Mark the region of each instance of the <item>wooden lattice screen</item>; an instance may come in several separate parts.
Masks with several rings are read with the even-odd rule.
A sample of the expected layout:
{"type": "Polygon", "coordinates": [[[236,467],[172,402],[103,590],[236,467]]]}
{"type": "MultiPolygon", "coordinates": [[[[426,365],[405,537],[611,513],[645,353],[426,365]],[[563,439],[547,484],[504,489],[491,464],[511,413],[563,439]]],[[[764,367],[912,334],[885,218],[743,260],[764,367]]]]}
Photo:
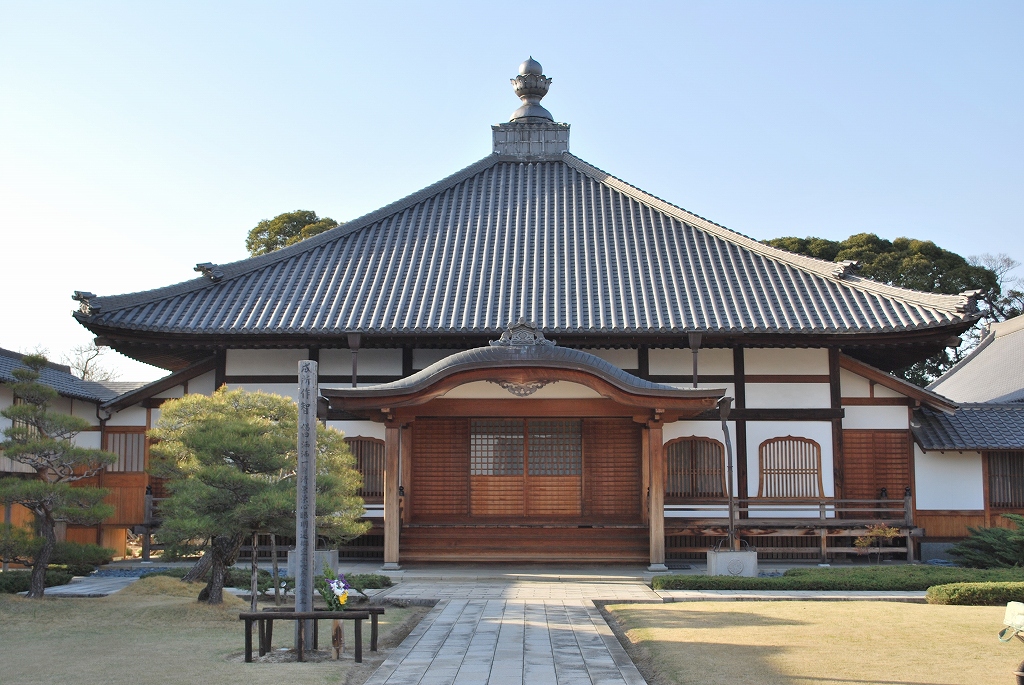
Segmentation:
{"type": "Polygon", "coordinates": [[[361,437],[354,437],[345,439],[355,458],[356,468],[363,477],[363,484],[356,494],[365,499],[382,499],[384,495],[384,472],[385,446],[384,442],[378,439],[361,437]]]}
{"type": "Polygon", "coordinates": [[[823,496],[823,488],[821,472],[821,449],[819,443],[806,438],[788,436],[766,440],[760,444],[759,451],[760,475],[758,497],[817,498],[823,496]]]}
{"type": "Polygon", "coordinates": [[[1024,508],[1024,451],[1008,451],[1006,452],[987,452],[989,489],[989,506],[996,508],[1024,508]]]}
{"type": "Polygon", "coordinates": [[[688,437],[674,440],[665,445],[665,456],[667,469],[666,488],[666,497],[669,501],[685,499],[725,497],[726,493],[724,450],[722,443],[713,439],[696,437],[688,437]]]}
{"type": "Polygon", "coordinates": [[[125,429],[107,428],[105,450],[118,456],[117,462],[107,466],[107,472],[135,473],[144,472],[146,465],[145,461],[146,453],[146,436],[144,430],[134,429],[129,430],[125,429]]]}

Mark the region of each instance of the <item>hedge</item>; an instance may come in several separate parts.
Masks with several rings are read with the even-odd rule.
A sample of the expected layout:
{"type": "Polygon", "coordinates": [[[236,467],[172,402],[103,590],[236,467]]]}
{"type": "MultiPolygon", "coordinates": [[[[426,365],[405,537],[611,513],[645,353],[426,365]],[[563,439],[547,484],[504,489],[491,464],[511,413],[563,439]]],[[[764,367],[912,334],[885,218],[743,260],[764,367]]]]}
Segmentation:
{"type": "MultiPolygon", "coordinates": [[[[31,571],[25,570],[14,570],[0,573],[0,594],[6,593],[11,594],[28,591],[30,587],[31,571]]],[[[71,573],[61,568],[48,568],[45,577],[45,586],[50,587],[69,583],[73,577],[71,573]]]]}
{"type": "Polygon", "coordinates": [[[651,586],[656,590],[801,590],[830,591],[923,591],[933,586],[954,583],[989,582],[1024,582],[1024,569],[976,569],[919,565],[902,565],[855,568],[801,568],[788,570],[783,576],[750,578],[725,576],[683,575],[655,576],[651,586]]]}
{"type": "Polygon", "coordinates": [[[926,596],[927,602],[931,604],[975,606],[1002,606],[1011,601],[1024,602],[1024,582],[982,582],[978,583],[954,583],[934,586],[928,589],[926,596]]]}

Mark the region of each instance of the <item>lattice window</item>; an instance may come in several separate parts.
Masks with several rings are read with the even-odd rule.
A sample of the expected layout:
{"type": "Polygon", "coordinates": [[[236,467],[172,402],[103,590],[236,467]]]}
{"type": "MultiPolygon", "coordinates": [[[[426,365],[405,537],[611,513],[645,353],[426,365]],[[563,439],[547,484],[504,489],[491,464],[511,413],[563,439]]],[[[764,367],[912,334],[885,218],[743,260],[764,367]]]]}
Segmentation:
{"type": "Polygon", "coordinates": [[[117,462],[106,466],[108,472],[145,472],[146,442],[146,436],[144,432],[128,432],[116,431],[108,429],[106,436],[106,451],[114,453],[118,456],[117,462]]]}
{"type": "Polygon", "coordinates": [[[1009,451],[1007,452],[987,452],[989,489],[989,506],[999,508],[1024,508],[1024,451],[1009,451]]]}
{"type": "Polygon", "coordinates": [[[528,437],[528,474],[532,476],[560,476],[579,475],[582,471],[582,422],[577,420],[530,420],[527,427],[528,437]]]}
{"type": "Polygon", "coordinates": [[[666,488],[666,497],[682,499],[725,497],[726,491],[724,448],[721,442],[707,438],[689,437],[672,441],[665,446],[667,471],[666,488]]]}
{"type": "MultiPolygon", "coordinates": [[[[26,437],[30,439],[38,437],[40,432],[37,426],[31,425],[27,422],[23,420],[12,420],[12,428],[18,428],[27,429],[26,437]]],[[[30,403],[18,396],[14,396],[13,403],[15,406],[22,405],[27,405],[30,403]]]]}
{"type": "Polygon", "coordinates": [[[356,468],[363,478],[363,486],[356,492],[361,498],[384,498],[384,474],[385,446],[384,442],[378,439],[359,437],[346,438],[346,440],[355,458],[356,468]]]}
{"type": "Polygon", "coordinates": [[[472,420],[471,425],[470,454],[470,475],[499,476],[508,476],[522,475],[524,467],[525,427],[523,420],[472,420]]]}
{"type": "Polygon", "coordinates": [[[821,449],[818,443],[809,439],[791,436],[767,440],[761,443],[759,450],[760,476],[758,497],[817,498],[823,496],[823,487],[821,473],[821,449]]]}

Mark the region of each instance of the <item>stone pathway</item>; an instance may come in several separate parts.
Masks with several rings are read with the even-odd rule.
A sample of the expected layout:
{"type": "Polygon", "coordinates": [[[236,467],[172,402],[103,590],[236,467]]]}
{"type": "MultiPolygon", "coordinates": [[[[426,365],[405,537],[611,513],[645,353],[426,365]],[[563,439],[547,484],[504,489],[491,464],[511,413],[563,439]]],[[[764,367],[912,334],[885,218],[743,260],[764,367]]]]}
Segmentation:
{"type": "Polygon", "coordinates": [[[406,639],[367,681],[366,685],[602,685],[643,685],[645,681],[630,660],[592,601],[583,599],[525,601],[521,599],[446,599],[440,601],[406,639]]]}
{"type": "Polygon", "coordinates": [[[407,580],[398,584],[383,594],[391,599],[417,600],[422,599],[481,599],[532,600],[599,600],[608,601],[619,600],[633,602],[664,602],[662,598],[648,586],[639,581],[614,583],[610,582],[533,582],[527,581],[505,582],[496,581],[484,582],[433,582],[413,580],[407,580]]]}
{"type": "Polygon", "coordinates": [[[44,596],[49,597],[103,597],[115,593],[139,579],[132,577],[105,577],[101,578],[87,577],[75,577],[69,584],[58,586],[49,587],[45,589],[44,596]]]}

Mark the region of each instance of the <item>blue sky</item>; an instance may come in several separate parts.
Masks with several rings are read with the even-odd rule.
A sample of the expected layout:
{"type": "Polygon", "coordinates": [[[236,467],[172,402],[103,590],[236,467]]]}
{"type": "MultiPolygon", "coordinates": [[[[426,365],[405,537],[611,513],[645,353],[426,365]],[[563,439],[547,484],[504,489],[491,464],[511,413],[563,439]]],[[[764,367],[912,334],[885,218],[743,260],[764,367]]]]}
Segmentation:
{"type": "MultiPolygon", "coordinates": [[[[1024,195],[1024,2],[339,3],[19,3],[0,0],[0,252],[6,288],[0,302],[0,347],[19,350],[47,347],[52,357],[91,338],[70,316],[74,289],[107,295],[149,289],[192,278],[196,262],[229,262],[245,257],[244,236],[259,220],[299,208],[346,221],[417,190],[490,153],[490,124],[505,121],[518,104],[508,80],[531,53],[554,81],[544,104],[558,120],[572,124],[571,151],[589,162],[675,204],[757,239],[791,235],[841,239],[858,232],[929,239],[964,256],[1000,252],[1024,262],[1021,199],[1024,195]]],[[[125,380],[155,379],[162,371],[118,360],[125,380]]]]}

